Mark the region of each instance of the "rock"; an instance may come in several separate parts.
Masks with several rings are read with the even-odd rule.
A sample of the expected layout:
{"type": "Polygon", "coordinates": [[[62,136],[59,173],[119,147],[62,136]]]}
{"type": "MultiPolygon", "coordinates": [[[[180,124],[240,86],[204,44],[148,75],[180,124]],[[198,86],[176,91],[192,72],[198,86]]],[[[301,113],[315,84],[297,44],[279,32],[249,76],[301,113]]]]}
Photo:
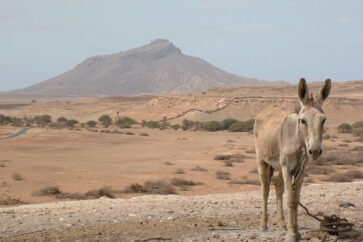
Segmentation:
{"type": "Polygon", "coordinates": [[[175,219],[171,216],[170,216],[166,219],[168,220],[172,220],[175,219]]]}
{"type": "Polygon", "coordinates": [[[212,238],[219,239],[220,238],[219,234],[213,232],[212,234],[212,238]]]}
{"type": "Polygon", "coordinates": [[[345,202],[347,203],[342,203],[338,206],[344,208],[355,207],[355,205],[349,202],[345,202]]]}

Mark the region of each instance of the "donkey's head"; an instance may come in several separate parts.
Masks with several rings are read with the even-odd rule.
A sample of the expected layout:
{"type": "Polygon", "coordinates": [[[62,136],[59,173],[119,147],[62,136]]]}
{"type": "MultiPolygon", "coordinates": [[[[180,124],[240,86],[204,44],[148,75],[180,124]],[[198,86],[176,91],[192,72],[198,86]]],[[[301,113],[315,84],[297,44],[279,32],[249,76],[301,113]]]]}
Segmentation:
{"type": "Polygon", "coordinates": [[[299,126],[304,138],[306,147],[309,157],[315,160],[322,154],[322,136],[324,129],[324,124],[326,120],[326,115],[322,109],[322,105],[328,96],[330,92],[331,86],[331,79],[326,79],[318,95],[314,96],[308,92],[308,87],[304,78],[301,78],[299,82],[298,89],[298,94],[300,101],[301,108],[299,114],[299,126]]]}

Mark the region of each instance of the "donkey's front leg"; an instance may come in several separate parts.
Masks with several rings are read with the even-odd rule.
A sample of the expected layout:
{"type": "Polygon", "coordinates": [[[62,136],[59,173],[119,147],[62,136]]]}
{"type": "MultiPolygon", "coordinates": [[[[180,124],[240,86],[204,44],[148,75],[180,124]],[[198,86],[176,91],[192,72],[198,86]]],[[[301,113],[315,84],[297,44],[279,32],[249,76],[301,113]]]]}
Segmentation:
{"type": "Polygon", "coordinates": [[[298,241],[299,237],[299,235],[297,229],[297,207],[298,203],[296,194],[292,188],[292,184],[291,177],[290,173],[288,169],[287,162],[282,162],[282,170],[285,188],[285,189],[287,196],[288,218],[288,234],[286,240],[286,241],[290,242],[294,242],[298,241]]]}

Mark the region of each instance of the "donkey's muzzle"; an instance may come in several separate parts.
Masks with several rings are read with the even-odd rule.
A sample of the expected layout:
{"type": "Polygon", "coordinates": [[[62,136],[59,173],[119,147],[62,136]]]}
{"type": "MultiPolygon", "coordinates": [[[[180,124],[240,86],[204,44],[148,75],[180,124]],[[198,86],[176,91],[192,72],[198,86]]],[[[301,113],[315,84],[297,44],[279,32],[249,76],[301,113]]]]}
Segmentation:
{"type": "Polygon", "coordinates": [[[309,149],[309,153],[312,157],[315,161],[322,153],[322,149],[309,149]]]}

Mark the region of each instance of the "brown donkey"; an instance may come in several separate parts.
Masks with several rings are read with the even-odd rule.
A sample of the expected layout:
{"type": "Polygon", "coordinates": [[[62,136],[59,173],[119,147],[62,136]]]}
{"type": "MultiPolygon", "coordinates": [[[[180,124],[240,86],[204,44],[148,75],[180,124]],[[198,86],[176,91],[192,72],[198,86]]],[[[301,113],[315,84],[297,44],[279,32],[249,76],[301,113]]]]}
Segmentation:
{"type": "Polygon", "coordinates": [[[305,79],[301,78],[299,82],[298,87],[298,94],[301,106],[299,113],[288,113],[278,107],[271,107],[266,109],[257,115],[254,130],[256,144],[256,155],[263,196],[263,211],[261,221],[261,231],[267,230],[267,205],[270,181],[274,170],[279,172],[275,182],[277,206],[278,224],[280,226],[286,228],[283,212],[283,205],[282,201],[284,190],[287,192],[288,222],[288,230],[287,241],[296,241],[300,239],[300,235],[298,231],[297,212],[301,187],[303,182],[305,162],[312,159],[315,160],[322,154],[322,135],[326,118],[322,108],[323,101],[328,97],[331,87],[331,80],[327,79],[321,89],[320,93],[315,97],[309,94],[307,85],[305,79]]]}

